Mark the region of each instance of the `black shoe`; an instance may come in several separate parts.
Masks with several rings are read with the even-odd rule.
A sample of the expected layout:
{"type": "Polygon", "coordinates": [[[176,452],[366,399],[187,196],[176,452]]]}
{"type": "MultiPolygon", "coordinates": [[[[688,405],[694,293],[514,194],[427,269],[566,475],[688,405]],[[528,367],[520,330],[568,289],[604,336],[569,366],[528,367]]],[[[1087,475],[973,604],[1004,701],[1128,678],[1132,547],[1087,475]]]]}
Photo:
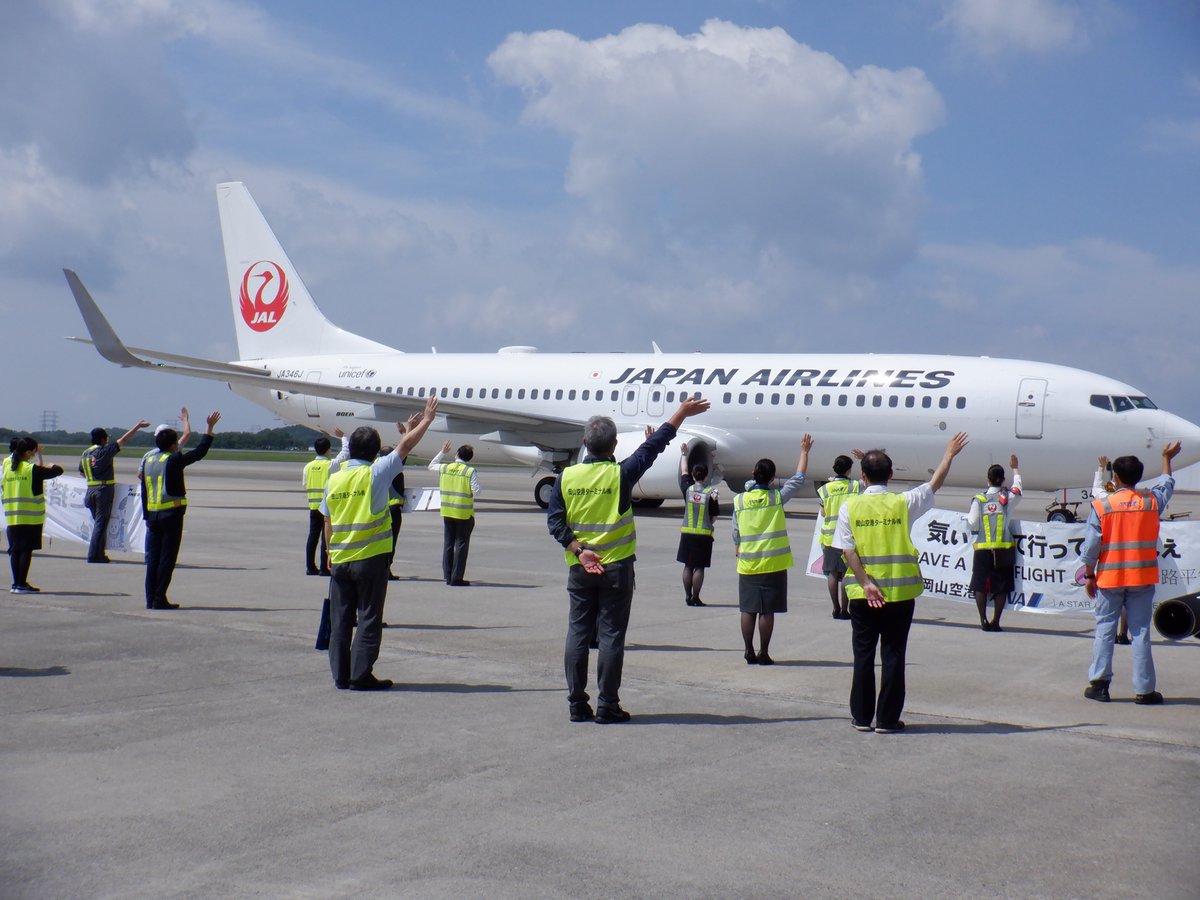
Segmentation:
{"type": "Polygon", "coordinates": [[[1134,703],[1140,705],[1160,705],[1164,703],[1163,695],[1157,691],[1152,691],[1144,694],[1137,694],[1134,699],[1134,703]]]}
{"type": "Polygon", "coordinates": [[[991,631],[991,626],[989,622],[983,621],[980,625],[980,629],[985,632],[991,631]]]}
{"type": "Polygon", "coordinates": [[[862,723],[852,720],[851,724],[856,731],[863,732],[872,732],[876,729],[871,725],[862,723]]]}
{"type": "Polygon", "coordinates": [[[905,723],[902,721],[898,721],[889,725],[877,725],[874,730],[878,734],[890,734],[903,732],[905,729],[905,723]]]}
{"type": "Polygon", "coordinates": [[[322,569],[317,572],[318,576],[331,577],[331,569],[322,569]]]}
{"type": "Polygon", "coordinates": [[[27,582],[23,585],[20,586],[24,592],[33,593],[37,593],[41,591],[41,589],[32,585],[27,582]]]}
{"type": "Polygon", "coordinates": [[[470,586],[471,582],[464,579],[457,580],[448,582],[451,586],[470,586]]]}
{"type": "Polygon", "coordinates": [[[345,690],[349,688],[350,684],[349,680],[343,680],[339,679],[334,681],[335,687],[339,690],[345,690]]]}
{"type": "Polygon", "coordinates": [[[629,713],[617,706],[601,706],[595,715],[594,721],[599,724],[607,724],[624,723],[630,721],[631,717],[629,713]]]}
{"type": "Polygon", "coordinates": [[[355,691],[383,691],[390,690],[393,685],[393,681],[388,679],[378,679],[372,673],[360,679],[351,680],[348,684],[350,690],[355,691]]]}
{"type": "Polygon", "coordinates": [[[697,597],[693,599],[690,605],[696,607],[704,607],[707,605],[697,597]]]}
{"type": "Polygon", "coordinates": [[[841,619],[842,615],[840,609],[834,609],[832,613],[832,619],[841,619]]]}
{"type": "Polygon", "coordinates": [[[102,557],[104,558],[91,559],[87,559],[88,564],[104,564],[112,562],[108,557],[102,557]]]}
{"type": "Polygon", "coordinates": [[[596,717],[590,704],[586,703],[571,704],[570,709],[570,722],[582,722],[591,720],[596,717]]]}
{"type": "Polygon", "coordinates": [[[390,581],[397,581],[401,580],[399,576],[389,572],[388,579],[390,581]]]}
{"type": "Polygon", "coordinates": [[[321,573],[316,569],[306,569],[305,575],[310,576],[317,576],[321,573]]]}
{"type": "Polygon", "coordinates": [[[176,609],[180,608],[178,604],[164,600],[154,603],[150,608],[156,610],[163,610],[176,609]]]}
{"type": "Polygon", "coordinates": [[[1124,645],[1131,645],[1131,638],[1127,635],[1118,634],[1115,638],[1115,644],[1124,645]]]}
{"type": "Polygon", "coordinates": [[[747,664],[754,665],[758,664],[759,660],[757,654],[752,650],[748,650],[743,654],[747,664]]]}
{"type": "Polygon", "coordinates": [[[774,660],[764,652],[760,652],[758,655],[758,664],[765,666],[774,665],[774,660]]]}
{"type": "Polygon", "coordinates": [[[990,627],[991,632],[1001,633],[1003,630],[998,622],[993,622],[990,627]]]}
{"type": "Polygon", "coordinates": [[[1110,702],[1109,687],[1110,681],[1098,680],[1093,680],[1082,694],[1087,698],[1101,702],[1110,702]]]}

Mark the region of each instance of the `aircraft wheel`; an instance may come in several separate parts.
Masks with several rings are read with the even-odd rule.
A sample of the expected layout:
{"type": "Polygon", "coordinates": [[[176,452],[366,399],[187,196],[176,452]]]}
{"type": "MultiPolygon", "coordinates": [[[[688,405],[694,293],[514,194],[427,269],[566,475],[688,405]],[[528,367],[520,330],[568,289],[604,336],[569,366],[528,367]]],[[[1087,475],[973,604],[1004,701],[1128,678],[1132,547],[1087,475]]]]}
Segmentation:
{"type": "Polygon", "coordinates": [[[643,509],[653,509],[661,507],[664,502],[664,498],[645,498],[632,500],[632,504],[634,508],[643,509]]]}
{"type": "Polygon", "coordinates": [[[556,479],[554,476],[547,476],[538,481],[534,491],[534,499],[538,506],[543,509],[547,509],[549,504],[552,489],[556,479]]]}
{"type": "Polygon", "coordinates": [[[1047,521],[1061,523],[1073,523],[1077,521],[1075,514],[1070,510],[1064,507],[1057,507],[1048,512],[1047,521]]]}

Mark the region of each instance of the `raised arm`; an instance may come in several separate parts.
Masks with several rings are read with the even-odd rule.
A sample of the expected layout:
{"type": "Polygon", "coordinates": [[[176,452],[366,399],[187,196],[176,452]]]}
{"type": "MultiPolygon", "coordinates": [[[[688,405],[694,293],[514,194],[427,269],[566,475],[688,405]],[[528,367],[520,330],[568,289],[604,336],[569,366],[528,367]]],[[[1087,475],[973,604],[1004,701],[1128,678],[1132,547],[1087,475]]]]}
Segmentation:
{"type": "Polygon", "coordinates": [[[1178,455],[1181,450],[1181,442],[1177,441],[1173,444],[1169,444],[1165,445],[1162,451],[1162,476],[1173,476],[1172,465],[1172,460],[1178,455]]]}
{"type": "Polygon", "coordinates": [[[806,433],[802,436],[801,443],[801,453],[797,465],[796,472],[802,474],[806,475],[809,462],[810,451],[813,445],[814,441],[810,433],[806,433]]]}
{"type": "Polygon", "coordinates": [[[436,417],[437,411],[437,397],[430,395],[427,400],[423,411],[419,420],[415,422],[410,417],[407,428],[396,448],[398,455],[402,458],[406,457],[424,436],[436,417]]]}
{"type": "Polygon", "coordinates": [[[697,396],[683,401],[667,422],[678,429],[687,418],[701,414],[707,411],[711,406],[710,402],[701,398],[697,396]]]}
{"type": "Polygon", "coordinates": [[[929,483],[932,491],[936,492],[943,484],[949,472],[953,458],[959,454],[968,442],[968,435],[964,432],[958,432],[948,441],[942,458],[930,479],[929,483]]]}
{"type": "Polygon", "coordinates": [[[181,433],[179,439],[179,446],[181,450],[186,445],[192,434],[189,411],[187,407],[182,407],[180,415],[181,427],[181,433]]]}
{"type": "Polygon", "coordinates": [[[116,439],[116,443],[119,447],[123,447],[125,443],[129,440],[141,429],[149,427],[150,423],[145,420],[141,420],[123,435],[116,439]]]}

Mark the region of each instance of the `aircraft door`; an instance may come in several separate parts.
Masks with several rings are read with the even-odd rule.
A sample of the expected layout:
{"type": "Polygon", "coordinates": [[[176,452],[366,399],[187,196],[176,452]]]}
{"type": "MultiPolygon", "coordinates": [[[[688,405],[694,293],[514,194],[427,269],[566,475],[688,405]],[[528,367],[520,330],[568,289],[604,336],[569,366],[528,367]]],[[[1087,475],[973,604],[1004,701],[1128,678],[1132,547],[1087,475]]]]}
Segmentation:
{"type": "Polygon", "coordinates": [[[1021,439],[1041,439],[1043,434],[1044,402],[1048,383],[1045,379],[1027,378],[1021,380],[1017,398],[1015,421],[1015,437],[1021,439]]]}
{"type": "Polygon", "coordinates": [[[638,416],[640,403],[640,386],[636,385],[627,385],[622,389],[621,400],[621,415],[632,418],[638,416]]]}
{"type": "MultiPolygon", "coordinates": [[[[307,415],[312,418],[319,417],[318,397],[310,394],[304,394],[305,411],[307,415]]],[[[308,372],[307,381],[314,384],[319,384],[321,379],[321,373],[317,371],[308,372]]]]}
{"type": "Polygon", "coordinates": [[[664,395],[665,393],[661,387],[655,386],[648,390],[646,409],[647,416],[653,418],[657,418],[662,416],[664,412],[664,395]]]}

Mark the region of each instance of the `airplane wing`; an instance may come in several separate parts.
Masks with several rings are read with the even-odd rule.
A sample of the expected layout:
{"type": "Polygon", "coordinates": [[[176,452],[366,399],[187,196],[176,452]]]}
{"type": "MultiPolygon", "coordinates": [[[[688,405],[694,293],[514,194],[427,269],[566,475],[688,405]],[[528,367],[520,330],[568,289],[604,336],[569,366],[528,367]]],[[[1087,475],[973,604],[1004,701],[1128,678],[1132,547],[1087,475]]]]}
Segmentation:
{"type": "MultiPolygon", "coordinates": [[[[94,345],[102,357],[122,367],[141,368],[216,381],[374,406],[373,418],[384,421],[402,420],[424,408],[424,398],[382,394],[360,387],[325,384],[275,376],[270,367],[224,362],[128,346],[123,343],[75,272],[64,268],[64,273],[91,338],[72,337],[67,339],[94,345]]],[[[570,419],[505,412],[484,404],[439,398],[439,413],[446,417],[446,430],[453,432],[479,432],[482,440],[558,448],[576,448],[582,439],[583,423],[570,419]]]]}

